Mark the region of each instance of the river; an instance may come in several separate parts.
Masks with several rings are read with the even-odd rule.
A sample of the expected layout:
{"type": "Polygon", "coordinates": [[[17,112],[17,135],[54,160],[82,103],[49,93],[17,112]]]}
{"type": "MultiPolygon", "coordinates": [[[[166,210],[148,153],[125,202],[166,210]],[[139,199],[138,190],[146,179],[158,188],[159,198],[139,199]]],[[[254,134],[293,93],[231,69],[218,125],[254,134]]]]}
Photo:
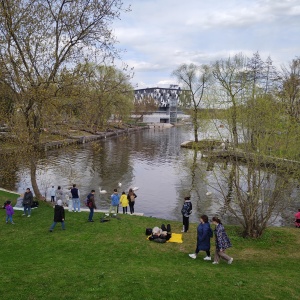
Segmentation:
{"type": "MultiPolygon", "coordinates": [[[[222,207],[218,193],[214,193],[212,187],[216,181],[214,178],[215,174],[208,167],[207,162],[201,160],[200,154],[194,158],[194,151],[179,147],[182,142],[193,139],[192,130],[190,126],[180,126],[167,129],[149,129],[127,135],[123,135],[75,147],[67,147],[63,149],[48,151],[45,158],[39,160],[37,174],[39,187],[42,193],[46,193],[48,200],[50,196],[48,192],[52,184],[56,187],[60,184],[65,192],[75,182],[80,191],[82,203],[91,188],[96,190],[96,203],[98,208],[108,209],[110,201],[109,196],[116,187],[119,192],[126,191],[131,187],[138,187],[135,211],[143,213],[148,216],[173,220],[181,220],[181,210],[184,196],[192,195],[193,211],[190,222],[197,222],[201,213],[210,215],[219,214],[222,207]],[[105,195],[99,193],[99,187],[108,191],[105,195]],[[193,163],[196,159],[198,166],[197,170],[193,169],[193,163]],[[122,187],[118,188],[118,182],[122,183],[122,187]],[[207,196],[207,191],[213,193],[207,196]]],[[[29,168],[24,164],[17,166],[15,180],[7,184],[7,188],[15,189],[20,193],[30,186],[29,168]]],[[[211,129],[209,136],[199,134],[199,138],[216,137],[219,133],[211,129]]],[[[290,223],[289,216],[281,217],[279,225],[290,223]]],[[[299,189],[294,189],[295,197],[299,197],[299,189]]],[[[223,136],[227,134],[225,129],[221,129],[217,126],[218,130],[223,130],[223,136]]],[[[232,224],[236,220],[229,219],[232,224]]],[[[291,211],[297,208],[291,206],[291,211]]],[[[223,176],[220,172],[217,176],[223,176]]]]}

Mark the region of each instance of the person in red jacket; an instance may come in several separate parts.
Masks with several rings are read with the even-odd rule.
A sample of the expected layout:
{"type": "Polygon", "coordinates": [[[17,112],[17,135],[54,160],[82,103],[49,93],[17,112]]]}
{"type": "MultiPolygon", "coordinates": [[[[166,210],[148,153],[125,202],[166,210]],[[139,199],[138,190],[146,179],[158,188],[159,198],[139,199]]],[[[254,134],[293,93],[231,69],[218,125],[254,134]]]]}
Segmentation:
{"type": "Polygon", "coordinates": [[[88,219],[89,222],[94,222],[93,219],[94,209],[98,209],[97,208],[95,204],[95,190],[91,190],[91,192],[87,197],[87,206],[89,207],[90,211],[88,219]]]}
{"type": "Polygon", "coordinates": [[[300,209],[298,209],[298,211],[295,215],[295,226],[298,228],[300,228],[300,209]]]}

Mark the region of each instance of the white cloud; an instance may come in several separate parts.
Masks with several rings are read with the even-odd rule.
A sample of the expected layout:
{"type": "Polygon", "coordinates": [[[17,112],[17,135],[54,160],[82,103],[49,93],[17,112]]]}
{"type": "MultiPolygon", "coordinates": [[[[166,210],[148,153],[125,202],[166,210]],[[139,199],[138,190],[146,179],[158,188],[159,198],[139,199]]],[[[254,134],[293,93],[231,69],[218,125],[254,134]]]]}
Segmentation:
{"type": "Polygon", "coordinates": [[[278,65],[289,61],[300,53],[298,38],[300,31],[300,5],[299,0],[216,0],[212,1],[196,0],[183,1],[171,0],[124,0],[125,4],[132,4],[132,12],[122,16],[122,21],[115,23],[115,33],[120,43],[120,47],[128,49],[123,58],[130,67],[134,67],[135,75],[133,82],[145,87],[153,85],[173,83],[170,74],[177,66],[183,63],[209,63],[217,59],[227,57],[241,52],[249,57],[258,50],[264,60],[270,55],[274,62],[278,65]]]}

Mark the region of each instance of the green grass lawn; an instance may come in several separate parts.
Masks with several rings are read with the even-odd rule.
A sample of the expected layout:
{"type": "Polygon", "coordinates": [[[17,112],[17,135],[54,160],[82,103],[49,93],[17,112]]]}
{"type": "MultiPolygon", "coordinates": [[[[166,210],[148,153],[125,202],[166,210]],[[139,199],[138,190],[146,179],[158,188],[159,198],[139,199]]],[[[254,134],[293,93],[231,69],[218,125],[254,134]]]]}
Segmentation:
{"type": "MultiPolygon", "coordinates": [[[[300,289],[299,280],[300,230],[292,228],[271,228],[258,240],[244,239],[239,236],[239,228],[234,226],[225,226],[233,244],[233,248],[229,249],[228,254],[234,257],[233,265],[229,265],[223,261],[218,265],[212,265],[211,262],[203,261],[204,253],[195,260],[189,259],[188,254],[194,252],[197,224],[191,224],[190,232],[183,235],[184,244],[173,243],[159,244],[146,240],[145,228],[168,223],[164,220],[126,215],[105,223],[99,223],[100,214],[95,212],[94,223],[87,223],[87,212],[71,213],[66,210],[66,230],[62,231],[59,223],[51,234],[49,230],[53,217],[53,208],[42,202],[39,208],[32,211],[32,218],[22,217],[22,211],[16,211],[14,217],[15,225],[5,224],[5,211],[2,212],[1,226],[0,265],[0,299],[7,299],[150,299],[299,299],[300,289]]],[[[170,222],[174,233],[179,233],[182,225],[178,222],[170,222]]]]}
{"type": "Polygon", "coordinates": [[[14,206],[16,202],[16,200],[19,196],[20,195],[16,193],[12,193],[0,190],[0,202],[1,208],[6,200],[11,200],[13,203],[14,206]]]}

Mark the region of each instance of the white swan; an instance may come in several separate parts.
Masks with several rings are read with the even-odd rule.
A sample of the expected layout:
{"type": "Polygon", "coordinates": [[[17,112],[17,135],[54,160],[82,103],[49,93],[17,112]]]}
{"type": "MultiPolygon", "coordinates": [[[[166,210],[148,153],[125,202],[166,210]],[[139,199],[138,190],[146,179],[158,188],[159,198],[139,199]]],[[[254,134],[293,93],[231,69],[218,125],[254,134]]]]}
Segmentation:
{"type": "Polygon", "coordinates": [[[106,194],[108,192],[105,190],[101,190],[101,187],[99,187],[99,193],[102,194],[106,194]]]}
{"type": "Polygon", "coordinates": [[[212,192],[207,192],[206,195],[208,196],[212,195],[212,192]]]}
{"type": "Polygon", "coordinates": [[[122,185],[122,183],[120,181],[118,184],[118,187],[121,187],[122,185]]]}
{"type": "Polygon", "coordinates": [[[134,191],[136,191],[140,188],[138,187],[133,187],[132,190],[134,191]]]}

